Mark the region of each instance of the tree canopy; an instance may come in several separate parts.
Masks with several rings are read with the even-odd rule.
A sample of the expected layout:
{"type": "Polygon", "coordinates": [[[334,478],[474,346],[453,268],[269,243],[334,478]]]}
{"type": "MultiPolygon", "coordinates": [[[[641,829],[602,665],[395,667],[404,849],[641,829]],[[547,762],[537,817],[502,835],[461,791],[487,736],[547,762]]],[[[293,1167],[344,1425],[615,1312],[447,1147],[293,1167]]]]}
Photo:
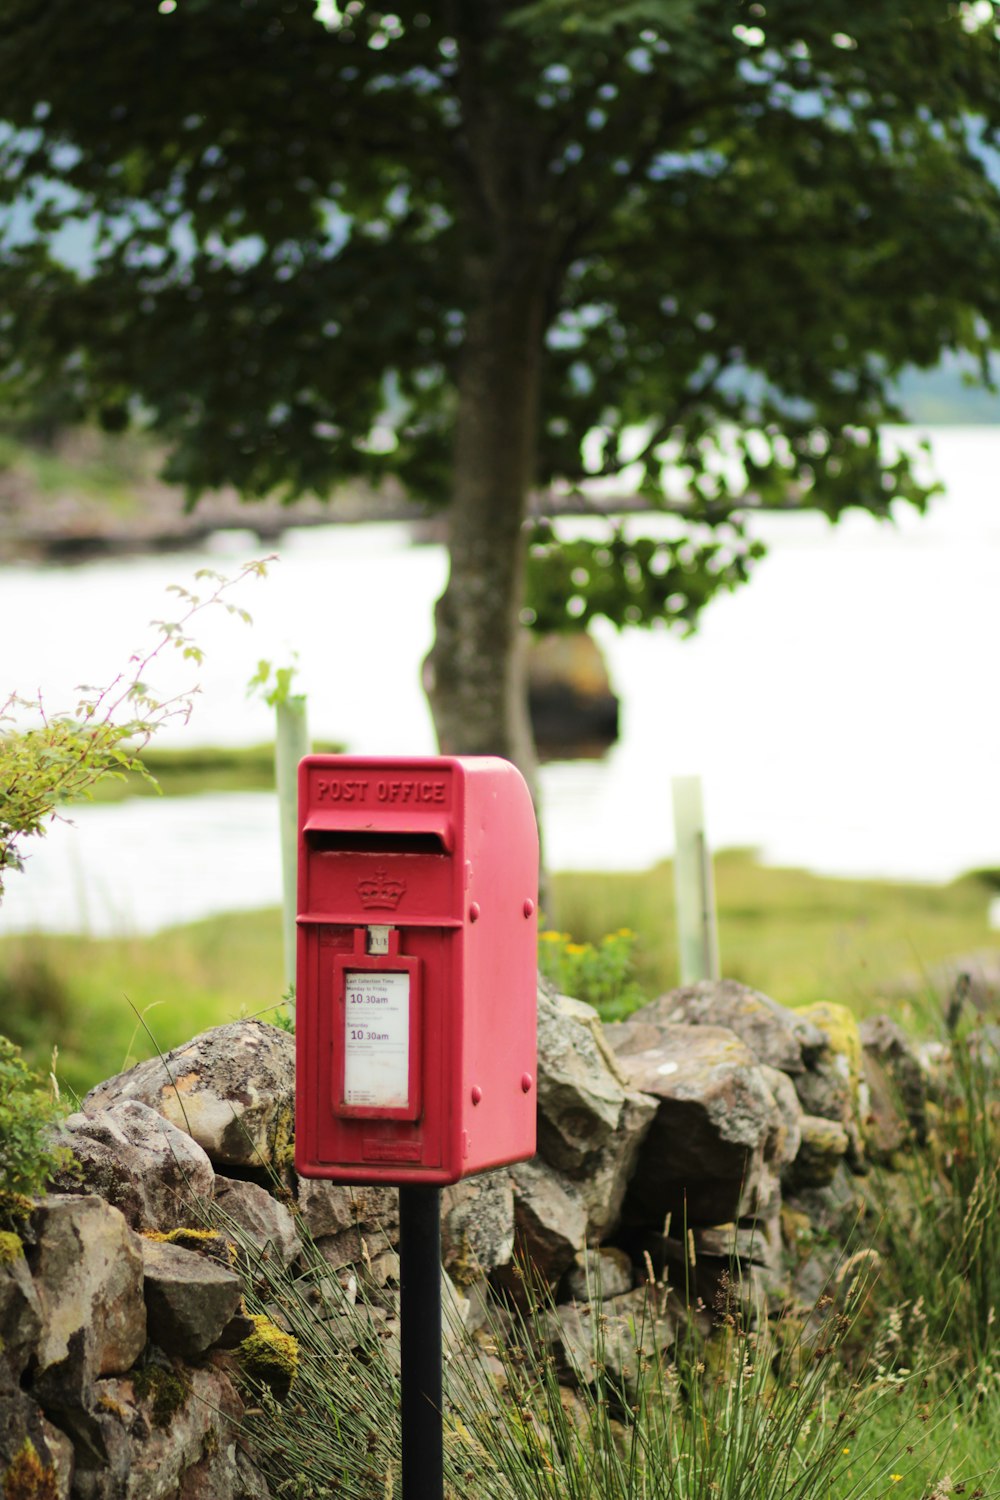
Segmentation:
{"type": "Polygon", "coordinates": [[[348,477],[397,475],[413,494],[449,505],[451,570],[427,677],[443,749],[529,755],[516,643],[524,615],[530,497],[577,495],[585,482],[619,476],[632,492],[711,529],[655,545],[612,537],[565,552],[551,530],[534,538],[530,574],[536,620],[551,627],[601,610],[620,623],[694,619],[715,588],[740,581],[754,557],[740,518],[752,504],[812,506],[835,518],[852,504],[886,515],[895,499],[926,500],[906,461],[884,458],[878,429],[899,416],[892,383],[906,365],[933,366],[945,350],[971,353],[986,373],[1000,318],[1000,194],[993,165],[1000,127],[999,7],[990,0],[753,0],[528,0],[451,0],[439,6],[300,0],[8,0],[0,24],[0,155],[11,222],[0,277],[0,376],[12,390],[59,385],[113,426],[136,412],[170,440],[170,473],[192,491],[232,482],[246,495],[322,493],[348,477]]]}

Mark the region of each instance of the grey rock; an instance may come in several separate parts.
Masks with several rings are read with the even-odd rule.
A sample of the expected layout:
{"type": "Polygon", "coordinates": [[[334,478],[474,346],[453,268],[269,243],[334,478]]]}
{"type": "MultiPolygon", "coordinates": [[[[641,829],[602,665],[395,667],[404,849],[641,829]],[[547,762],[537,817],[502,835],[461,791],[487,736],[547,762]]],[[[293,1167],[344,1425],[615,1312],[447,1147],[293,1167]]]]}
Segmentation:
{"type": "Polygon", "coordinates": [[[691,1231],[696,1260],[700,1262],[706,1258],[718,1259],[727,1265],[739,1268],[739,1274],[743,1274],[749,1266],[763,1267],[772,1272],[780,1272],[782,1268],[782,1246],[780,1210],[776,1210],[747,1224],[733,1224],[696,1228],[691,1231]]]}
{"type": "Polygon", "coordinates": [[[124,1459],[124,1469],[114,1490],[101,1489],[99,1469],[92,1471],[91,1496],[119,1500],[265,1500],[269,1494],[265,1480],[241,1453],[236,1437],[245,1409],[228,1375],[221,1369],[209,1366],[177,1372],[153,1366],[142,1383],[135,1376],[100,1382],[97,1390],[103,1443],[108,1452],[124,1459]],[[174,1378],[177,1397],[167,1404],[169,1417],[157,1397],[159,1380],[174,1378]]]}
{"type": "Polygon", "coordinates": [[[177,1245],[146,1238],[142,1240],[142,1250],[149,1339],[166,1353],[189,1359],[198,1358],[217,1342],[240,1308],[241,1284],[237,1276],[213,1260],[177,1245]]]}
{"type": "Polygon", "coordinates": [[[345,1186],[320,1179],[298,1178],[296,1193],[300,1219],[304,1228],[314,1240],[338,1236],[345,1231],[355,1230],[367,1235],[379,1233],[384,1236],[387,1242],[394,1243],[398,1240],[399,1226],[398,1189],[372,1186],[345,1186]]]}
{"type": "Polygon", "coordinates": [[[44,1418],[42,1424],[53,1472],[55,1493],[61,1499],[70,1496],[75,1467],[75,1456],[72,1441],[67,1435],[44,1418]]]}
{"type": "Polygon", "coordinates": [[[64,1414],[63,1421],[72,1439],[74,1451],[74,1470],[71,1500],[122,1500],[126,1492],[131,1456],[131,1445],[117,1420],[99,1404],[92,1404],[64,1414]]]}
{"type": "Polygon", "coordinates": [[[398,1189],[372,1186],[342,1186],[322,1179],[300,1178],[297,1185],[298,1218],[304,1232],[311,1237],[324,1260],[335,1270],[363,1263],[395,1247],[399,1239],[398,1189]]]}
{"type": "Polygon", "coordinates": [[[373,1229],[361,1230],[358,1226],[335,1234],[321,1237],[315,1241],[316,1249],[324,1261],[334,1270],[361,1265],[392,1249],[398,1240],[391,1240],[384,1232],[373,1229]]]}
{"type": "Polygon", "coordinates": [[[601,1050],[597,1039],[599,1019],[591,1007],[555,994],[543,984],[538,994],[538,1074],[539,1152],[551,1165],[564,1172],[583,1176],[597,1151],[611,1138],[619,1126],[626,1089],[601,1050]]]}
{"type": "Polygon", "coordinates": [[[304,1294],[316,1318],[323,1321],[344,1315],[356,1304],[358,1295],[358,1278],[353,1269],[343,1271],[340,1275],[320,1276],[312,1279],[304,1289],[304,1294]]]}
{"type": "Polygon", "coordinates": [[[782,1198],[781,1178],[765,1163],[757,1176],[748,1212],[744,1214],[741,1223],[750,1223],[756,1226],[780,1213],[782,1198]]]}
{"type": "Polygon", "coordinates": [[[618,1225],[626,1188],[642,1143],[656,1113],[656,1103],[632,1087],[608,1043],[598,1014],[590,1005],[553,993],[543,982],[538,994],[538,1153],[545,1162],[578,1183],[588,1216],[587,1239],[603,1238],[618,1225]]]}
{"type": "Polygon", "coordinates": [[[749,1261],[753,1259],[756,1246],[756,1227],[742,1227],[734,1223],[715,1226],[705,1226],[691,1230],[692,1242],[696,1256],[707,1256],[730,1260],[740,1259],[749,1261]]]}
{"type": "Polygon", "coordinates": [[[634,1048],[626,1036],[617,1050],[624,1066],[641,1091],[664,1101],[692,1102],[703,1109],[722,1142],[745,1148],[762,1147],[769,1131],[774,1104],[761,1071],[747,1047],[731,1032],[719,1027],[658,1026],[655,1046],[634,1048]]]}
{"type": "Polygon", "coordinates": [[[628,1021],[635,1023],[706,1025],[725,1028],[733,1032],[745,1042],[757,1061],[791,1074],[801,1074],[809,1062],[826,1047],[826,1038],[819,1029],[763,994],[735,980],[725,979],[716,981],[706,980],[672,990],[632,1014],[628,1021]]]}
{"type": "Polygon", "coordinates": [[[805,1114],[837,1121],[848,1135],[847,1161],[853,1170],[860,1172],[866,1169],[861,1124],[868,1112],[868,1100],[862,1065],[863,1051],[857,1020],[846,1006],[830,1002],[818,1002],[803,1008],[809,1019],[826,1035],[826,1049],[815,1058],[806,1072],[795,1079],[796,1089],[805,1114]]]}
{"type": "Polygon", "coordinates": [[[30,1252],[30,1263],[42,1313],[34,1386],[49,1415],[76,1405],[85,1406],[93,1379],[129,1370],[146,1342],[146,1314],[142,1291],[143,1277],[141,1244],[118,1211],[95,1196],[84,1197],[52,1195],[38,1204],[31,1220],[35,1243],[30,1252]]]}
{"type": "Polygon", "coordinates": [[[778,1173],[795,1159],[801,1142],[801,1125],[803,1110],[793,1082],[787,1073],[768,1065],[761,1065],[761,1075],[775,1102],[772,1128],[764,1144],[764,1161],[778,1173]]]}
{"type": "Polygon", "coordinates": [[[294,1039],[285,1032],[259,1021],[245,1020],[210,1029],[161,1058],[149,1060],[95,1087],[83,1100],[83,1111],[90,1116],[126,1100],[138,1099],[192,1137],[215,1164],[266,1167],[284,1167],[292,1131],[295,1076],[294,1039]]]}
{"type": "Polygon", "coordinates": [[[524,1254],[541,1277],[553,1286],[572,1263],[578,1250],[583,1249],[587,1230],[587,1212],[578,1186],[537,1158],[531,1161],[517,1163],[510,1169],[514,1192],[514,1208],[517,1249],[524,1254]]]}
{"type": "Polygon", "coordinates": [[[789,1278],[784,1262],[780,1214],[776,1211],[747,1223],[690,1228],[685,1239],[671,1235],[664,1243],[666,1278],[671,1284],[684,1287],[687,1299],[710,1310],[710,1326],[721,1317],[731,1316],[747,1327],[771,1311],[777,1312],[788,1297],[789,1278]]]}
{"type": "Polygon", "coordinates": [[[262,1256],[276,1259],[286,1268],[301,1254],[302,1246],[292,1214],[284,1204],[256,1183],[217,1175],[214,1180],[214,1219],[225,1227],[231,1223],[241,1231],[241,1237],[255,1245],[262,1256]]]}
{"type": "Polygon", "coordinates": [[[595,1300],[606,1301],[632,1291],[634,1278],[631,1261],[625,1252],[613,1246],[580,1250],[565,1278],[565,1291],[568,1297],[577,1302],[583,1303],[595,1300]]]}
{"type": "Polygon", "coordinates": [[[270,1500],[270,1490],[261,1472],[241,1443],[230,1440],[232,1428],[227,1427],[220,1436],[228,1440],[214,1452],[203,1452],[202,1458],[188,1468],[183,1475],[177,1500],[205,1500],[209,1495],[214,1500],[270,1500]]]}
{"type": "Polygon", "coordinates": [[[213,1346],[213,1350],[228,1350],[235,1349],[255,1332],[256,1326],[251,1318],[239,1310],[226,1325],[213,1346]]]}
{"type": "Polygon", "coordinates": [[[844,1246],[856,1241],[858,1225],[863,1215],[871,1208],[859,1186],[858,1180],[841,1157],[830,1182],[822,1186],[787,1187],[783,1214],[786,1244],[792,1249],[795,1262],[792,1267],[792,1292],[800,1306],[814,1309],[819,1298],[830,1291],[845,1260],[844,1246]]]}
{"type": "Polygon", "coordinates": [[[917,1052],[900,1026],[887,1015],[878,1015],[858,1023],[863,1052],[863,1069],[868,1092],[868,1113],[863,1122],[866,1150],[875,1161],[891,1162],[894,1153],[913,1143],[924,1145],[927,1138],[927,1089],[925,1076],[917,1052]]]}
{"type": "Polygon", "coordinates": [[[214,1172],[206,1152],[186,1133],[140,1099],[123,1099],[106,1109],[71,1114],[65,1122],[58,1140],[71,1151],[76,1167],[61,1171],[54,1181],[61,1192],[95,1193],[120,1210],[133,1229],[167,1230],[183,1222],[193,1200],[209,1201],[212,1197],[214,1172]]]}
{"type": "Polygon", "coordinates": [[[400,1254],[394,1249],[384,1249],[364,1261],[358,1269],[360,1281],[372,1301],[394,1312],[398,1306],[398,1291],[400,1276],[400,1254]]]}
{"type": "Polygon", "coordinates": [[[693,1226],[739,1219],[756,1210],[764,1167],[764,1148],[775,1127],[776,1103],[750,1050],[734,1033],[718,1027],[626,1022],[607,1031],[635,1089],[659,1098],[657,1115],[642,1145],[623,1211],[627,1224],[660,1228],[668,1214],[693,1226]]]}
{"type": "Polygon", "coordinates": [[[42,1329],[42,1314],[38,1296],[23,1251],[18,1242],[11,1245],[11,1256],[0,1265],[0,1366],[6,1363],[15,1382],[19,1379],[35,1352],[42,1329]]]}
{"type": "Polygon", "coordinates": [[[505,1167],[468,1178],[442,1190],[441,1235],[443,1264],[453,1282],[460,1288],[466,1288],[491,1270],[509,1263],[513,1252],[514,1238],[514,1193],[509,1171],[505,1167]]]}
{"type": "Polygon", "coordinates": [[[851,1080],[844,1068],[842,1060],[828,1055],[821,1060],[807,1073],[796,1079],[796,1089],[805,1114],[833,1120],[845,1127],[854,1115],[851,1080]]]}
{"type": "Polygon", "coordinates": [[[793,1191],[806,1187],[822,1187],[831,1183],[847,1155],[850,1144],[848,1132],[838,1121],[823,1117],[806,1115],[802,1121],[800,1149],[794,1161],[786,1171],[785,1184],[793,1191]]]}
{"type": "Polygon", "coordinates": [[[623,1295],[597,1303],[563,1303],[544,1317],[546,1336],[562,1377],[578,1387],[593,1386],[597,1368],[606,1369],[612,1387],[631,1405],[637,1395],[641,1372],[653,1365],[668,1363],[675,1344],[682,1314],[675,1295],[645,1284],[623,1295]]]}
{"type": "Polygon", "coordinates": [[[447,1362],[461,1347],[469,1330],[472,1307],[471,1301],[453,1281],[449,1275],[442,1271],[441,1284],[442,1331],[444,1357],[447,1362]]]}
{"type": "Polygon", "coordinates": [[[588,1215],[587,1238],[591,1242],[605,1238],[616,1230],[621,1220],[623,1203],[646,1137],[657,1115],[658,1101],[652,1095],[629,1089],[625,1094],[618,1128],[613,1136],[595,1156],[586,1175],[578,1184],[588,1215]]]}

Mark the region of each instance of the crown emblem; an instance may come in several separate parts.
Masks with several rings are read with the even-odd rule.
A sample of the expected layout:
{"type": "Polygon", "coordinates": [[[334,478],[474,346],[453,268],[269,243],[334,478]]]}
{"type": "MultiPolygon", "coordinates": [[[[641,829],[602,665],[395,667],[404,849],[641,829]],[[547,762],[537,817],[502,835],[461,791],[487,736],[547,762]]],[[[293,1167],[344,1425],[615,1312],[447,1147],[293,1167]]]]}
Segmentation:
{"type": "Polygon", "coordinates": [[[366,908],[376,908],[395,909],[406,890],[406,884],[401,880],[389,877],[383,868],[377,867],[371,876],[362,878],[357,884],[362,906],[366,908]]]}

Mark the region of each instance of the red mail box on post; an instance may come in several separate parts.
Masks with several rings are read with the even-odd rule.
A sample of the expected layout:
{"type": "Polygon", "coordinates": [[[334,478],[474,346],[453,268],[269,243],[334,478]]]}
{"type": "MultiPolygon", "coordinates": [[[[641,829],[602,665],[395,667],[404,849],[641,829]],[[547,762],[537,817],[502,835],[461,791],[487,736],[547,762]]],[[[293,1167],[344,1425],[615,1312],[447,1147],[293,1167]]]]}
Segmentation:
{"type": "Polygon", "coordinates": [[[512,764],[493,758],[384,759],[314,755],[301,760],[299,772],[296,1167],[300,1174],[344,1182],[445,1184],[490,1167],[530,1157],[535,1149],[537,832],[528,788],[512,764]]]}

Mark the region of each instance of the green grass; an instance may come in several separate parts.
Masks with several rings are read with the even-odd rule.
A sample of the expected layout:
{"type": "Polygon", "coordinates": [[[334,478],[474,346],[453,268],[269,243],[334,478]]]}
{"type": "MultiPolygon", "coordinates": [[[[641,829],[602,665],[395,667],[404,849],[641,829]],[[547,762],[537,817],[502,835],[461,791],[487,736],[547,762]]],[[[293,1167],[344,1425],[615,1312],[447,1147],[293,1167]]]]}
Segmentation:
{"type": "MultiPolygon", "coordinates": [[[[989,884],[985,876],[969,876],[944,886],[901,882],[836,879],[797,870],[765,867],[747,850],[719,852],[714,863],[722,973],[749,984],[789,1007],[830,999],[849,1005],[859,1017],[885,1009],[890,1000],[895,1017],[915,1030],[936,1029],[936,1019],[928,1013],[929,977],[935,968],[956,955],[1000,947],[1000,938],[988,925],[989,884]]],[[[672,864],[666,863],[642,874],[565,873],[552,878],[555,923],[577,941],[596,943],[606,934],[626,926],[637,934],[636,979],[652,995],[679,983],[672,864]]]]}
{"type": "Polygon", "coordinates": [[[278,1006],[284,989],[280,911],[272,910],[228,914],[145,937],[100,940],[74,936],[16,935],[0,941],[0,1007],[4,1032],[22,1047],[27,1061],[37,1071],[48,1072],[53,1045],[59,1049],[57,1074],[61,1085],[80,1095],[105,1078],[155,1053],[186,1041],[205,1028],[278,1006]]]}
{"type": "Polygon", "coordinates": [[[837,1482],[830,1487],[831,1500],[847,1500],[851,1495],[873,1500],[892,1495],[893,1500],[947,1500],[950,1495],[980,1496],[980,1500],[996,1500],[1000,1492],[995,1436],[1000,1427],[1000,1388],[994,1381],[980,1400],[966,1404],[934,1378],[917,1373],[906,1378],[898,1399],[866,1412],[862,1430],[864,1443],[860,1449],[853,1443],[837,1482]]]}

